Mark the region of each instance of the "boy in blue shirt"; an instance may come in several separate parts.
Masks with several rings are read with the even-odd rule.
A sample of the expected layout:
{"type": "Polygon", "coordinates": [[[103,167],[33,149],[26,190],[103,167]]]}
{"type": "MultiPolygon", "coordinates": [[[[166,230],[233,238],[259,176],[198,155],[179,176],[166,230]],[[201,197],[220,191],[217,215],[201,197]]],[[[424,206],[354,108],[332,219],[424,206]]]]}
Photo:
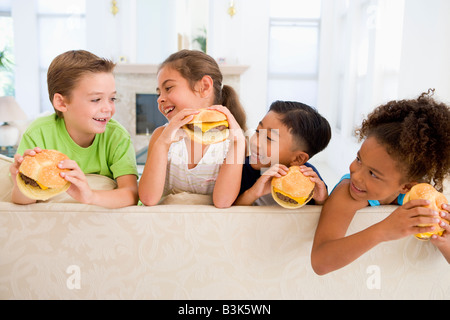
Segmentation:
{"type": "Polygon", "coordinates": [[[300,102],[276,101],[271,106],[269,111],[259,124],[255,134],[250,138],[250,145],[251,155],[247,157],[243,169],[239,196],[234,205],[276,205],[271,195],[271,181],[273,177],[280,177],[287,174],[289,167],[296,165],[301,167],[301,171],[315,183],[314,197],[309,204],[322,205],[328,197],[327,187],[316,168],[308,162],[313,156],[326,148],[331,138],[331,128],[327,120],[311,107],[300,102]]]}

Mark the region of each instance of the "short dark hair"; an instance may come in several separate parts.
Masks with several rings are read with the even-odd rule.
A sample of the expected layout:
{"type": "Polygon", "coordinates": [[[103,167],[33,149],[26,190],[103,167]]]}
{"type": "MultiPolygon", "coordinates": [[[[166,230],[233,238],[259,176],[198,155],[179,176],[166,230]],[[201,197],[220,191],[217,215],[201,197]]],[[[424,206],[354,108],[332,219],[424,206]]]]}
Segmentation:
{"type": "Polygon", "coordinates": [[[327,147],[331,139],[332,133],[329,122],[323,116],[319,114],[317,110],[303,103],[292,101],[274,101],[269,110],[280,115],[280,121],[286,126],[293,137],[296,150],[303,148],[310,158],[322,151],[327,147]]]}

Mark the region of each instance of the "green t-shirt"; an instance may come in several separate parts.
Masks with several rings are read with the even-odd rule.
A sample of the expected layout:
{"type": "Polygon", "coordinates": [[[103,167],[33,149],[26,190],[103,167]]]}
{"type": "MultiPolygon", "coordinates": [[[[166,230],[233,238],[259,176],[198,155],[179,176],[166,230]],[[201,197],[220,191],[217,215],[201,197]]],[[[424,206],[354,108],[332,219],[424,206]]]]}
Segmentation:
{"type": "Polygon", "coordinates": [[[125,175],[138,175],[134,148],[129,133],[115,120],[111,119],[107,125],[104,133],[97,134],[92,145],[87,148],[81,147],[73,141],[66,129],[64,120],[55,114],[39,118],[32,122],[23,135],[17,151],[22,156],[25,150],[37,147],[44,149],[52,149],[57,150],[65,154],[72,160],[76,161],[82,171],[86,174],[97,174],[109,177],[113,179],[125,175]]]}

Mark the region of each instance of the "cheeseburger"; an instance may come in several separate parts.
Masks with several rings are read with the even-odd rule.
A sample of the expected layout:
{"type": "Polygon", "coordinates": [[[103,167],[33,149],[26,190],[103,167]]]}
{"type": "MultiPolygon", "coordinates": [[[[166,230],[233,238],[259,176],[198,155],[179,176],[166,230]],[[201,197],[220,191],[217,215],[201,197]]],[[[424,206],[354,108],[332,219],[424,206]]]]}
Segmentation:
{"type": "Polygon", "coordinates": [[[26,196],[31,199],[38,200],[47,200],[59,194],[64,192],[70,187],[70,183],[63,179],[60,175],[61,172],[70,170],[58,168],[58,163],[69,158],[61,152],[54,150],[43,150],[34,156],[25,156],[24,159],[19,168],[19,172],[16,177],[17,184],[20,191],[26,196]]]}
{"type": "Polygon", "coordinates": [[[311,181],[309,177],[305,177],[298,166],[292,166],[286,175],[279,178],[276,177],[271,180],[271,190],[274,200],[284,208],[293,209],[302,207],[312,199],[314,192],[315,183],[311,181]]]}
{"type": "MultiPolygon", "coordinates": [[[[429,184],[425,183],[414,185],[411,189],[405,196],[404,203],[406,203],[412,200],[420,199],[429,200],[431,204],[425,207],[438,211],[438,212],[442,210],[442,205],[448,203],[446,197],[441,193],[437,191],[434,187],[429,184]]],[[[439,226],[439,223],[431,225],[419,225],[419,227],[435,226],[435,231],[423,233],[416,234],[415,237],[421,240],[430,240],[431,236],[435,234],[441,236],[445,230],[439,226]]],[[[448,223],[449,222],[439,217],[439,219],[448,223]]]]}
{"type": "Polygon", "coordinates": [[[186,125],[182,127],[193,141],[206,145],[218,143],[227,139],[229,134],[228,124],[227,117],[222,113],[216,110],[204,109],[200,109],[198,114],[194,115],[194,118],[186,125]]]}

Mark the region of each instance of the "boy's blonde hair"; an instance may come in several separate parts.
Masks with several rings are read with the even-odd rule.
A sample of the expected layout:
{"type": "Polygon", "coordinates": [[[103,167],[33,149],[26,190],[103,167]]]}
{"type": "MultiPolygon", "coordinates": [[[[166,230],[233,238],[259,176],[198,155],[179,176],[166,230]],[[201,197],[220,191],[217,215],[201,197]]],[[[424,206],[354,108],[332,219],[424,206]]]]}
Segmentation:
{"type": "MultiPolygon", "coordinates": [[[[48,89],[50,102],[53,104],[54,94],[59,93],[70,102],[71,98],[71,93],[83,76],[89,73],[113,73],[116,64],[109,60],[101,58],[85,50],[72,50],[59,55],[53,60],[48,69],[47,78],[48,89]]],[[[55,109],[56,114],[61,118],[63,118],[63,114],[59,111],[55,109]]]]}

